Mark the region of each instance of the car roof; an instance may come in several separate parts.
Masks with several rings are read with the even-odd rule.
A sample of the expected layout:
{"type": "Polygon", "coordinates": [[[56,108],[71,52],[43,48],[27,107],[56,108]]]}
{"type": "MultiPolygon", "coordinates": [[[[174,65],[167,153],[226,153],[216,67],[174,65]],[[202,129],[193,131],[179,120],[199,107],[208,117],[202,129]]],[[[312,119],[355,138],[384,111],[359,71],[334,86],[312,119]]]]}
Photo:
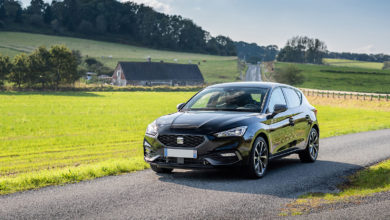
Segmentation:
{"type": "Polygon", "coordinates": [[[283,86],[294,88],[294,87],[285,84],[270,82],[232,82],[230,83],[225,83],[217,84],[207,87],[210,88],[216,88],[225,87],[223,88],[230,87],[254,87],[263,88],[267,88],[271,89],[276,87],[283,86]]]}

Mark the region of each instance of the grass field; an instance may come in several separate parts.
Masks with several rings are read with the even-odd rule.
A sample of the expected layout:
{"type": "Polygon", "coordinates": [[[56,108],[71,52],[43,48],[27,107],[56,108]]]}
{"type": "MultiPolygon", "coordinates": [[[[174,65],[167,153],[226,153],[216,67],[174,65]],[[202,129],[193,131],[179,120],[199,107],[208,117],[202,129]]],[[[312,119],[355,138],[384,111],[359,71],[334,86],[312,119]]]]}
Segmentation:
{"type": "Polygon", "coordinates": [[[341,59],[336,59],[324,58],[322,63],[333,66],[352,67],[362,68],[371,69],[377,69],[381,70],[383,67],[383,63],[377,62],[369,62],[353,60],[341,59]]]}
{"type": "MultiPolygon", "coordinates": [[[[390,70],[382,70],[362,68],[352,67],[345,67],[321,65],[307,64],[294,64],[300,69],[305,77],[304,83],[295,86],[299,87],[315,89],[334,90],[343,91],[368,92],[381,93],[390,93],[390,70]]],[[[280,68],[290,63],[286,63],[276,62],[276,68],[280,68]]]]}
{"type": "Polygon", "coordinates": [[[36,48],[43,45],[47,47],[57,44],[63,44],[74,50],[80,50],[83,56],[93,57],[98,59],[111,68],[115,68],[118,61],[145,61],[149,55],[153,61],[157,61],[164,60],[164,62],[173,62],[177,58],[179,63],[187,63],[190,61],[195,64],[202,63],[199,67],[203,74],[207,83],[235,81],[239,74],[237,70],[237,57],[216,56],[203,54],[188,53],[157,50],[121,44],[75,38],[26,33],[12,32],[0,32],[0,54],[12,57],[20,53],[30,53],[36,48]]]}
{"type": "MultiPolygon", "coordinates": [[[[160,115],[175,112],[175,106],[192,96],[195,92],[66,92],[50,93],[2,92],[0,96],[0,162],[0,194],[50,185],[83,180],[103,176],[144,169],[148,167],[142,160],[142,146],[143,136],[147,125],[160,115]]],[[[321,132],[321,137],[385,128],[390,128],[390,102],[368,102],[353,100],[348,101],[309,97],[318,110],[321,132]]]]}

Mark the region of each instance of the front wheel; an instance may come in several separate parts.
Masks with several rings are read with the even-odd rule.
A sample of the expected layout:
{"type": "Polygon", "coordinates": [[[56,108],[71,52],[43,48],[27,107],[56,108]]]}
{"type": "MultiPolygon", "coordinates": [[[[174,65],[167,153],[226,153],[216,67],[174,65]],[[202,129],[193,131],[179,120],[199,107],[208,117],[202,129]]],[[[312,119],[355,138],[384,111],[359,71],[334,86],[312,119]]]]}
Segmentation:
{"type": "Polygon", "coordinates": [[[247,168],[247,172],[250,178],[262,178],[265,174],[268,166],[269,158],[268,146],[266,142],[263,137],[258,137],[255,141],[252,148],[251,153],[250,151],[249,165],[247,168]]]}
{"type": "Polygon", "coordinates": [[[306,149],[299,153],[299,157],[302,162],[315,162],[318,156],[319,150],[319,135],[316,129],[314,128],[312,128],[309,135],[308,143],[306,149]]]}
{"type": "Polygon", "coordinates": [[[159,173],[170,173],[174,170],[171,168],[161,168],[155,165],[150,165],[151,168],[154,172],[159,173]]]}

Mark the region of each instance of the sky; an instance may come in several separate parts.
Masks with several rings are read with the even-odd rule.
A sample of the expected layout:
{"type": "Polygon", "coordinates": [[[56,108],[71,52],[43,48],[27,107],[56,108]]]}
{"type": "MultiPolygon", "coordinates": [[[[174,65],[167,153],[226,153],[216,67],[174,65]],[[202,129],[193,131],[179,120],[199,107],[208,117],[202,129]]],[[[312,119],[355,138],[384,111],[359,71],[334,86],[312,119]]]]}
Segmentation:
{"type": "MultiPolygon", "coordinates": [[[[329,51],[344,52],[373,53],[383,53],[390,54],[390,1],[385,0],[270,0],[131,0],[131,1],[151,6],[157,11],[169,14],[177,14],[190,19],[205,30],[209,31],[213,36],[220,35],[228,36],[236,41],[244,41],[261,45],[268,45],[272,44],[283,47],[288,39],[294,36],[303,35],[319,39],[325,42],[329,51]]],[[[31,0],[21,0],[25,4],[31,0]]]]}

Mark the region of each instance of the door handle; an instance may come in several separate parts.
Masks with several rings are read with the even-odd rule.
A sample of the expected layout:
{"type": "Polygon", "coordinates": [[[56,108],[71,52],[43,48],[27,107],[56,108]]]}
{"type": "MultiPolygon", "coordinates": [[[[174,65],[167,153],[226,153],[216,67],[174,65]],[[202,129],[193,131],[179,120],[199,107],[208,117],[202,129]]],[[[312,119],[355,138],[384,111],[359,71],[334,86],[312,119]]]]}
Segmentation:
{"type": "Polygon", "coordinates": [[[295,125],[294,120],[293,118],[289,118],[289,122],[290,126],[294,126],[295,125]]]}

